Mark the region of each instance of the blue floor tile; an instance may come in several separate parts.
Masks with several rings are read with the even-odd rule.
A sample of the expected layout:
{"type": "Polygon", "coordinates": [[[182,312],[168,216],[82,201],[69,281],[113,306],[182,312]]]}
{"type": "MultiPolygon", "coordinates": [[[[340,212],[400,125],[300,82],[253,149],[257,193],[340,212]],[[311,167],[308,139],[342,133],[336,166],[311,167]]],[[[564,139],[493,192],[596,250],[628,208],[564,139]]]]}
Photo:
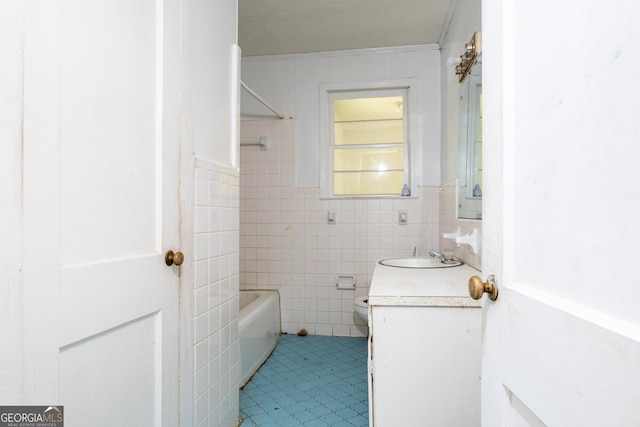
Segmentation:
{"type": "Polygon", "coordinates": [[[240,392],[240,415],[243,420],[243,427],[248,426],[337,426],[360,427],[368,426],[367,363],[367,338],[326,337],[309,335],[304,337],[285,334],[268,360],[240,392]]]}

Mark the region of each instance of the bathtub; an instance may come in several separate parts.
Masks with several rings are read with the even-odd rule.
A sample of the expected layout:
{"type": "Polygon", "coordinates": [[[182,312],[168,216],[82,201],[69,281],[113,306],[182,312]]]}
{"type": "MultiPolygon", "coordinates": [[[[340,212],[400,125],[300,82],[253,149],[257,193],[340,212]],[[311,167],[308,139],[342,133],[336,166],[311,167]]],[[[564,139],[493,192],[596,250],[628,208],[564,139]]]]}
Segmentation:
{"type": "Polygon", "coordinates": [[[240,387],[243,387],[257,370],[264,363],[276,346],[281,332],[279,292],[268,290],[263,291],[255,290],[239,291],[239,337],[240,359],[240,387]]]}

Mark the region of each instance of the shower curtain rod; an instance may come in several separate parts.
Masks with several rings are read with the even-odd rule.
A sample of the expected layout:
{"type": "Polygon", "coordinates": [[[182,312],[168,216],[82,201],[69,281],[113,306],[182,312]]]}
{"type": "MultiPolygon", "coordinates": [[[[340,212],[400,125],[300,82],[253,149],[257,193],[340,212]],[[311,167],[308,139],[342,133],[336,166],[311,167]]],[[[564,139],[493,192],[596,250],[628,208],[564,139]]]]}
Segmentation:
{"type": "Polygon", "coordinates": [[[257,94],[252,90],[242,81],[240,81],[242,87],[251,95],[257,100],[270,110],[275,114],[281,119],[284,119],[285,117],[284,115],[280,113],[276,110],[266,101],[257,94]]]}

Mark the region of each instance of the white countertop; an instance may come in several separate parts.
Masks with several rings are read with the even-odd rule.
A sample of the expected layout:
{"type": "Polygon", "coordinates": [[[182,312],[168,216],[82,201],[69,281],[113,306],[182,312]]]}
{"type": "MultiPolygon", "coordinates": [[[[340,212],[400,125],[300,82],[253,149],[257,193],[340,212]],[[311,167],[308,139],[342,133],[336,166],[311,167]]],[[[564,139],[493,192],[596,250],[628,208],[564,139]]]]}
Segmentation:
{"type": "Polygon", "coordinates": [[[482,277],[481,272],[472,267],[465,264],[460,266],[454,267],[427,269],[390,267],[376,263],[369,292],[368,305],[373,306],[439,306],[462,307],[478,307],[482,305],[481,300],[474,300],[469,296],[468,283],[470,277],[476,275],[482,277]]]}

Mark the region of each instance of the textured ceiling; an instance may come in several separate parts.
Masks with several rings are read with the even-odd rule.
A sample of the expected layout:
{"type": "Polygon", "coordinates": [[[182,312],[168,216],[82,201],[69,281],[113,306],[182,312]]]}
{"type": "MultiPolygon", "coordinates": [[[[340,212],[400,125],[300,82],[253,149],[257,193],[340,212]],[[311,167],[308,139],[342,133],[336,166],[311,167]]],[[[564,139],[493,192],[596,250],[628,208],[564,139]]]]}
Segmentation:
{"type": "Polygon", "coordinates": [[[449,7],[453,0],[239,0],[239,42],[243,56],[254,56],[371,48],[437,43],[443,30],[449,7]]]}

